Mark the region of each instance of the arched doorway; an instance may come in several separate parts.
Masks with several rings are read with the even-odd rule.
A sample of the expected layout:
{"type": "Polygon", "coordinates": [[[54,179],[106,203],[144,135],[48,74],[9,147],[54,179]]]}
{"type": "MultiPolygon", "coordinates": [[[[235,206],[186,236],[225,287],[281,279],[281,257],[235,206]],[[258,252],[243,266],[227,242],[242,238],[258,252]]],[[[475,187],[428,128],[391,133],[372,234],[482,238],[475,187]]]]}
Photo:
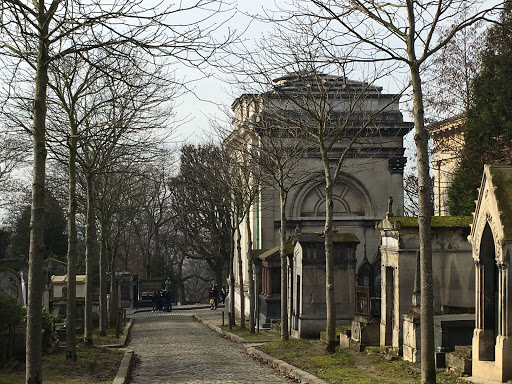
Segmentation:
{"type": "Polygon", "coordinates": [[[482,289],[481,301],[482,299],[481,321],[483,332],[483,348],[480,348],[480,360],[485,361],[495,361],[495,355],[496,338],[498,335],[498,305],[499,301],[498,294],[499,290],[498,283],[498,278],[499,274],[495,258],[495,245],[493,235],[489,224],[487,223],[482,234],[480,248],[480,260],[482,271],[482,279],[481,283],[482,289]]]}
{"type": "Polygon", "coordinates": [[[371,264],[365,256],[365,258],[359,267],[357,273],[357,286],[355,287],[356,301],[356,305],[355,314],[376,317],[380,317],[381,307],[380,296],[381,298],[381,257],[380,250],[378,250],[371,264]]]}

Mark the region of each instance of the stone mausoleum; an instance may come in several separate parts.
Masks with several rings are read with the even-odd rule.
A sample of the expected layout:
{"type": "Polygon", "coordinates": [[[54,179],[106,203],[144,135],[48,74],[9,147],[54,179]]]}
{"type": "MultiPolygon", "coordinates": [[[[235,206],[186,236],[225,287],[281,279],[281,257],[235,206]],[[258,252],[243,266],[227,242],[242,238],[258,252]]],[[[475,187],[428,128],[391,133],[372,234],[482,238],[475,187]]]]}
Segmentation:
{"type": "Polygon", "coordinates": [[[512,342],[511,338],[512,328],[512,280],[511,276],[512,238],[512,167],[502,167],[485,165],[473,222],[469,239],[472,245],[475,268],[476,306],[475,327],[473,337],[472,375],[483,380],[492,380],[502,382],[512,379],[512,342]]]}
{"type": "MultiPolygon", "coordinates": [[[[403,120],[397,95],[385,93],[379,86],[329,75],[293,73],[275,80],[271,91],[257,94],[243,94],[232,103],[234,113],[233,130],[227,140],[234,141],[255,149],[261,147],[265,140],[288,140],[292,145],[295,140],[305,140],[296,136],[298,127],[292,122],[296,121],[297,108],[283,93],[312,100],[321,97],[319,88],[328,87],[333,121],[343,117],[347,112],[354,95],[360,95],[360,102],[350,120],[351,127],[360,127],[368,116],[377,113],[376,118],[366,125],[360,137],[348,151],[338,182],[334,189],[334,216],[333,223],[338,233],[351,233],[360,242],[353,254],[354,279],[336,281],[347,289],[342,293],[348,298],[337,307],[337,324],[350,324],[349,315],[355,312],[355,300],[356,272],[363,261],[376,254],[380,243],[380,232],[375,229],[375,223],[383,218],[388,211],[388,201],[390,196],[394,202],[393,211],[395,215],[403,215],[403,171],[406,160],[404,156],[403,138],[412,128],[413,124],[403,120]],[[272,137],[276,131],[272,129],[275,119],[276,109],[284,111],[291,118],[281,120],[277,137],[272,137]],[[288,121],[289,126],[282,127],[283,121],[288,121]]],[[[302,234],[323,232],[325,220],[325,180],[321,155],[313,145],[299,160],[297,167],[306,176],[302,182],[290,189],[286,208],[287,224],[287,238],[291,238],[298,227],[302,234]]],[[[266,251],[279,245],[280,208],[278,192],[271,187],[262,188],[253,205],[250,215],[250,222],[254,249],[266,251]]],[[[239,228],[242,238],[242,265],[244,281],[245,308],[247,315],[249,310],[248,286],[247,243],[247,230],[244,222],[239,228]]],[[[268,322],[270,317],[265,308],[272,309],[272,316],[280,317],[275,311],[279,299],[274,292],[259,296],[259,301],[267,301],[259,305],[261,322],[268,322]],[[272,303],[269,307],[268,295],[272,295],[272,303]]],[[[302,305],[294,315],[299,320],[307,318],[311,324],[313,316],[318,320],[315,329],[325,328],[325,313],[319,310],[306,314],[303,310],[309,307],[302,305]]],[[[333,165],[349,145],[349,138],[341,138],[327,155],[333,165]]],[[[289,297],[299,297],[302,304],[310,302],[311,295],[318,295],[307,286],[303,286],[300,291],[290,292],[289,297]]],[[[240,311],[240,282],[235,272],[235,308],[240,311]]],[[[294,282],[292,289],[297,289],[297,276],[289,276],[294,282]]],[[[271,260],[267,259],[269,268],[276,268],[271,260]]],[[[238,272],[238,260],[233,269],[238,272]]]]}
{"type": "MultiPolygon", "coordinates": [[[[380,349],[391,349],[397,353],[403,348],[404,359],[414,362],[419,361],[420,352],[419,327],[419,307],[420,303],[419,276],[419,240],[418,221],[416,217],[395,217],[387,216],[377,226],[381,232],[381,271],[382,277],[380,335],[380,349]]],[[[470,229],[471,217],[433,216],[432,221],[432,250],[434,305],[434,311],[437,315],[459,313],[465,314],[470,320],[473,316],[475,288],[473,276],[474,265],[471,255],[471,247],[467,240],[470,229]]],[[[464,345],[470,344],[471,335],[471,324],[468,325],[466,339],[458,342],[464,345]]]]}

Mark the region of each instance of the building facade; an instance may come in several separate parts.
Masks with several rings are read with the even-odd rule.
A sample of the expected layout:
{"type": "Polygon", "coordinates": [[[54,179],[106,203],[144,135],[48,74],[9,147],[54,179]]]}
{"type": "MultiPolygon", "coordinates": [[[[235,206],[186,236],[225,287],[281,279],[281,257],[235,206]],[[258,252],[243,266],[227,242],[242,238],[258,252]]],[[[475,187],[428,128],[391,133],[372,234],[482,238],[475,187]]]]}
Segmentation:
{"type": "MultiPolygon", "coordinates": [[[[243,94],[232,103],[234,113],[233,130],[228,140],[236,140],[251,148],[262,149],[269,142],[288,142],[291,146],[298,140],[309,141],[309,147],[303,151],[296,163],[295,175],[302,174],[301,182],[289,188],[286,210],[288,239],[299,229],[302,234],[323,232],[325,223],[325,178],[321,153],[313,141],[316,120],[303,117],[306,104],[306,112],[313,113],[321,102],[329,103],[328,123],[336,130],[336,123],[343,122],[338,127],[346,130],[327,153],[329,165],[334,166],[342,154],[346,154],[339,177],[333,191],[334,199],[334,224],[336,232],[353,234],[360,242],[355,251],[355,264],[361,264],[367,255],[376,254],[380,241],[380,233],[375,228],[375,223],[383,218],[390,209],[397,215],[403,214],[403,170],[406,160],[403,155],[403,136],[412,129],[412,123],[404,122],[399,107],[399,100],[396,95],[383,93],[382,88],[369,84],[327,75],[292,74],[275,80],[271,91],[260,94],[243,94]],[[359,129],[361,133],[356,140],[352,134],[359,129]]],[[[250,222],[254,249],[268,250],[280,244],[280,195],[270,182],[263,185],[251,209],[250,222]]],[[[242,256],[247,254],[247,230],[244,224],[239,227],[242,237],[242,256]]],[[[248,279],[247,257],[242,257],[244,282],[248,279]]],[[[235,292],[236,308],[240,309],[239,294],[235,292]]],[[[237,272],[236,290],[241,289],[237,272]]],[[[250,303],[246,298],[246,313],[250,303]]],[[[239,271],[235,261],[234,271],[239,271]]],[[[352,290],[349,297],[355,297],[352,290]]],[[[352,300],[348,305],[355,306],[352,300]]]]}

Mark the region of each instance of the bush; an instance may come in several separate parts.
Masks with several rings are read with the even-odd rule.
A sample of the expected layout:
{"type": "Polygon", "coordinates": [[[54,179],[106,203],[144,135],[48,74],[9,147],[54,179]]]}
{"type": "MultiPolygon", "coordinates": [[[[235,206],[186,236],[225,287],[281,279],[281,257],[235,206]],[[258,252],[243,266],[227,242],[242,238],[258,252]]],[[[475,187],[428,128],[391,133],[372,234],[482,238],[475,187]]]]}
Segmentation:
{"type": "Polygon", "coordinates": [[[14,298],[8,295],[0,294],[0,354],[0,368],[12,357],[14,352],[15,336],[14,329],[16,325],[21,324],[23,317],[23,313],[22,306],[16,302],[14,298]]]}
{"type": "Polygon", "coordinates": [[[12,296],[0,294],[0,313],[2,314],[0,317],[0,332],[3,331],[8,327],[12,327],[17,325],[21,323],[23,316],[22,306],[16,302],[16,301],[12,296]]]}
{"type": "MultiPolygon", "coordinates": [[[[59,340],[57,333],[55,332],[55,328],[54,324],[56,319],[56,317],[49,313],[47,309],[44,306],[42,309],[42,327],[43,333],[42,344],[43,351],[48,353],[52,353],[58,344],[59,340]]],[[[26,323],[27,318],[27,314],[26,307],[23,307],[23,312],[24,322],[26,323]]]]}

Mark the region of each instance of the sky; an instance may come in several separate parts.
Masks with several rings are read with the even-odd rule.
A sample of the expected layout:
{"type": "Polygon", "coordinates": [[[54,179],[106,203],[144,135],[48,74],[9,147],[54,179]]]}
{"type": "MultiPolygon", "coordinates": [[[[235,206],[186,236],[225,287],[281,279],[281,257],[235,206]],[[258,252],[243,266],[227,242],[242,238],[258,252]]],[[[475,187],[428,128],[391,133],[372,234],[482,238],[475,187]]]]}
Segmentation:
{"type": "MultiPolygon", "coordinates": [[[[229,107],[240,92],[223,79],[224,75],[211,66],[204,69],[211,76],[207,77],[197,71],[186,67],[178,70],[179,75],[184,76],[188,80],[198,78],[190,87],[192,92],[187,92],[176,101],[176,120],[178,121],[175,138],[178,142],[185,141],[197,143],[215,136],[215,132],[209,125],[209,120],[213,118],[224,124],[226,120],[224,109],[229,107]]],[[[244,31],[243,38],[250,43],[264,35],[272,27],[268,24],[256,21],[245,14],[260,14],[264,6],[273,4],[268,0],[239,0],[236,5],[236,9],[218,17],[224,19],[230,16],[228,21],[219,34],[219,39],[226,32],[226,28],[233,29],[240,33],[244,31]]]]}
{"type": "MultiPolygon", "coordinates": [[[[213,67],[204,67],[211,76],[205,77],[196,70],[185,67],[178,67],[177,74],[186,80],[199,79],[189,86],[191,91],[184,94],[175,101],[176,124],[175,133],[172,137],[176,143],[186,142],[198,143],[216,137],[215,130],[210,127],[210,118],[225,126],[229,125],[224,111],[229,108],[235,98],[242,94],[241,87],[234,87],[222,78],[226,76],[220,73],[213,67]]],[[[251,47],[255,45],[254,41],[260,39],[272,30],[272,23],[267,23],[253,19],[248,14],[262,15],[265,9],[275,9],[274,0],[237,0],[235,10],[219,16],[219,20],[231,16],[221,30],[220,37],[228,28],[235,29],[239,33],[244,30],[242,38],[247,46],[251,47]]],[[[384,88],[384,92],[394,93],[398,92],[397,79],[380,79],[378,84],[384,88]]],[[[410,122],[409,113],[404,113],[404,118],[410,122]]]]}

